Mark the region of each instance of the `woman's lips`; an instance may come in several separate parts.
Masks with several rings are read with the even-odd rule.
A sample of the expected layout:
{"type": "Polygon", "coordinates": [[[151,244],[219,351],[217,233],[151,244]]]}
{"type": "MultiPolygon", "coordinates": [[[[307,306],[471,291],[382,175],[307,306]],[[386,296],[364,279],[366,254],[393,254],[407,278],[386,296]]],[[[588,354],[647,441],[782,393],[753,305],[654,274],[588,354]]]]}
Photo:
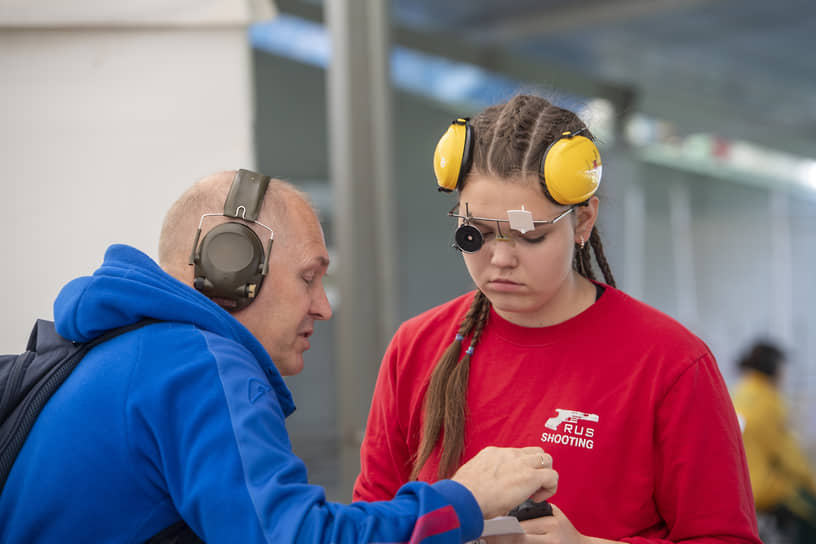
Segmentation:
{"type": "Polygon", "coordinates": [[[514,292],[519,290],[523,285],[507,279],[497,278],[488,282],[488,286],[491,290],[495,291],[504,292],[514,292]]]}

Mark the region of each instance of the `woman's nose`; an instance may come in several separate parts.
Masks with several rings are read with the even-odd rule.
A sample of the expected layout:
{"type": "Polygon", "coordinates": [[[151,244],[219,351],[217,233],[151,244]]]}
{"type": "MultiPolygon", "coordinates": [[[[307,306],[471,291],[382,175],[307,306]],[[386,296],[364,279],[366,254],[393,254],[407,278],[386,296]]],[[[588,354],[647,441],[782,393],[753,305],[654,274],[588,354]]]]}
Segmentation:
{"type": "Polygon", "coordinates": [[[489,245],[489,249],[491,252],[491,264],[500,267],[511,267],[517,265],[516,242],[511,238],[495,238],[489,245]]]}

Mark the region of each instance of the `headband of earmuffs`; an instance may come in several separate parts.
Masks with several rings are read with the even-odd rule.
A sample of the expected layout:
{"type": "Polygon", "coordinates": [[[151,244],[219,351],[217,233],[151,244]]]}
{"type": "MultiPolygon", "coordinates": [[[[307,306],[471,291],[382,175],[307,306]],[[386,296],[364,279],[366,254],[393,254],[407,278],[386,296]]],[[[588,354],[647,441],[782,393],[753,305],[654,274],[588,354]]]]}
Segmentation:
{"type": "MultiPolygon", "coordinates": [[[[542,156],[539,165],[539,177],[550,195],[558,204],[571,205],[583,203],[595,194],[599,186],[602,173],[602,164],[599,151],[592,140],[579,134],[582,130],[574,132],[563,132],[547,149],[542,156]]],[[[439,190],[449,192],[461,188],[462,180],[470,169],[472,163],[473,131],[468,118],[457,118],[450,125],[437,144],[434,154],[434,170],[439,190]]]]}

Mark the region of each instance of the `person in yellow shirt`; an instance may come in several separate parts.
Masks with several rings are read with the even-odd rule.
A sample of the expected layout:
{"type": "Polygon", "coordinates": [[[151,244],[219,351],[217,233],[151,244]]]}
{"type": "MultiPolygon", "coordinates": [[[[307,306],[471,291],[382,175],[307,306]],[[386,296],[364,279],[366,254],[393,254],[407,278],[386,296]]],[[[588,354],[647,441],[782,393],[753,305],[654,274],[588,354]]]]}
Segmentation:
{"type": "Polygon", "coordinates": [[[816,544],[816,477],[790,425],[788,418],[788,408],[779,386],[786,359],[785,353],[773,343],[758,340],[738,360],[741,376],[733,391],[733,399],[742,430],[750,477],[755,503],[758,513],[772,516],[784,533],[796,542],[816,544]]]}

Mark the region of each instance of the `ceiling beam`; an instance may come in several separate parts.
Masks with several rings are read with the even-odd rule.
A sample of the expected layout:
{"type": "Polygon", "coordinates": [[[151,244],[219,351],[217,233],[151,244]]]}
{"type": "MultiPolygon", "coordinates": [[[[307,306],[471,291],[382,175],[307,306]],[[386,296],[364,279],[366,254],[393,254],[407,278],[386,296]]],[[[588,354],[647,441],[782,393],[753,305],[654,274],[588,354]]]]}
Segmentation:
{"type": "MultiPolygon", "coordinates": [[[[570,67],[542,61],[506,51],[502,47],[480,45],[462,37],[456,37],[447,32],[419,32],[392,23],[391,36],[392,42],[396,45],[459,62],[467,63],[525,83],[543,85],[561,92],[589,98],[597,97],[609,99],[613,104],[617,113],[622,115],[633,111],[635,95],[634,87],[590,76],[570,67]]],[[[314,3],[300,0],[276,0],[279,11],[323,24],[323,9],[314,3]]]]}
{"type": "Polygon", "coordinates": [[[585,32],[594,27],[607,28],[614,24],[622,24],[629,20],[690,8],[699,4],[717,2],[722,0],[585,0],[581,2],[559,3],[556,7],[543,1],[534,13],[529,11],[515,15],[503,15],[500,20],[493,19],[469,26],[474,29],[463,33],[468,36],[477,36],[480,42],[499,45],[512,41],[538,38],[552,34],[561,34],[573,32],[585,32]]]}
{"type": "MultiPolygon", "coordinates": [[[[679,133],[708,132],[732,139],[744,139],[765,146],[811,157],[816,146],[816,126],[775,126],[776,120],[763,117],[756,107],[741,104],[733,95],[715,94],[707,96],[674,87],[671,80],[625,84],[580,71],[571,66],[510,51],[499,43],[483,44],[484,33],[479,33],[479,44],[462,33],[417,31],[392,23],[391,40],[396,45],[459,62],[468,63],[527,84],[540,86],[564,93],[591,98],[606,98],[614,105],[617,118],[616,128],[621,129],[628,114],[639,112],[676,125],[679,133]]],[[[634,17],[638,10],[668,10],[673,3],[687,7],[695,3],[721,1],[714,0],[591,0],[599,4],[610,4],[621,11],[620,17],[634,17]],[[649,2],[655,5],[648,9],[649,2]]],[[[317,3],[306,0],[276,0],[279,11],[316,22],[323,23],[323,8],[317,3]]],[[[552,14],[562,25],[577,24],[577,7],[552,14]]],[[[510,26],[496,35],[509,39],[510,26]]],[[[584,18],[581,24],[586,24],[589,19],[584,18]]],[[[586,13],[582,2],[581,13],[586,13]]]]}

